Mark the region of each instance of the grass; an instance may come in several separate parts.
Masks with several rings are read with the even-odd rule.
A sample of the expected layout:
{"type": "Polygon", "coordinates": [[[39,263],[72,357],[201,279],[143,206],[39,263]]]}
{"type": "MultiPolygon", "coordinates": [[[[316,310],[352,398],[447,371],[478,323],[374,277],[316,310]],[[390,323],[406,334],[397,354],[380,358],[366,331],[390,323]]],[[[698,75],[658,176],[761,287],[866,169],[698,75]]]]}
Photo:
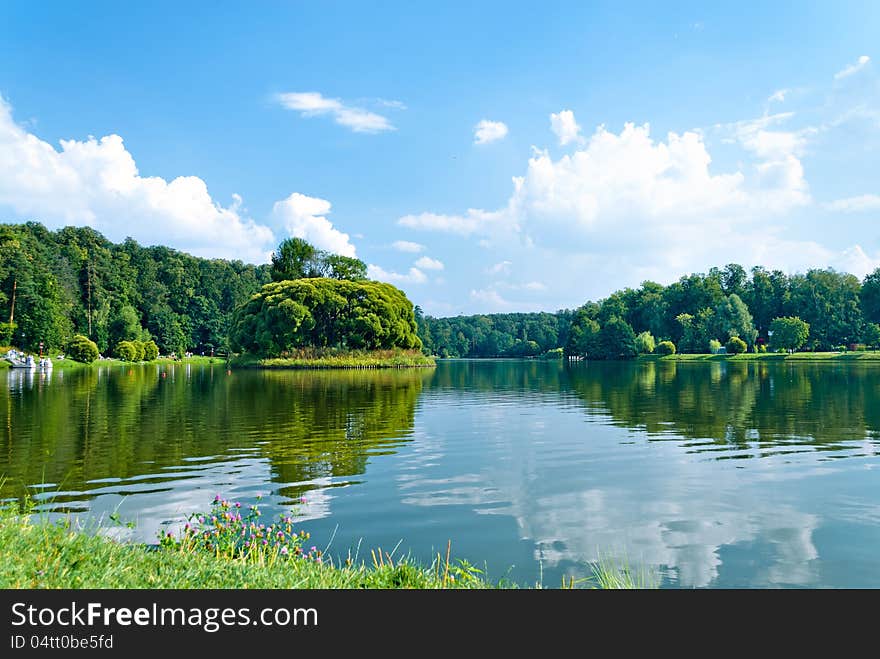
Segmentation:
{"type": "Polygon", "coordinates": [[[435,366],[435,358],[426,356],[417,350],[404,350],[400,349],[369,351],[345,351],[330,349],[303,349],[284,357],[274,358],[262,358],[246,355],[231,359],[232,367],[246,368],[291,369],[357,369],[427,367],[435,366]]]}
{"type": "Polygon", "coordinates": [[[848,361],[875,361],[880,362],[880,351],[851,351],[849,352],[797,352],[792,354],[778,353],[745,353],[737,355],[725,354],[679,354],[663,356],[655,355],[640,355],[638,359],[642,361],[848,361]]]}
{"type": "MultiPolygon", "coordinates": [[[[516,584],[505,582],[491,583],[480,570],[463,560],[455,561],[451,558],[451,545],[428,566],[419,565],[407,556],[397,557],[380,549],[371,551],[369,563],[350,556],[336,566],[315,548],[303,548],[309,534],[286,527],[292,520],[282,518],[264,534],[273,539],[278,531],[279,541],[243,546],[239,532],[243,527],[257,529],[253,512],[235,522],[234,507],[219,507],[216,500],[211,512],[190,516],[191,525],[177,535],[165,535],[158,546],[119,542],[108,536],[108,528],[98,525],[90,529],[79,527],[72,517],[53,522],[43,515],[28,513],[11,504],[0,509],[0,588],[69,588],[204,589],[208,588],[329,589],[465,589],[518,588],[516,584]],[[283,551],[278,547],[302,547],[301,551],[283,551]],[[232,510],[232,523],[221,521],[232,510]]],[[[657,588],[657,582],[602,560],[593,567],[593,578],[562,583],[568,589],[583,584],[593,588],[657,588]]]]}

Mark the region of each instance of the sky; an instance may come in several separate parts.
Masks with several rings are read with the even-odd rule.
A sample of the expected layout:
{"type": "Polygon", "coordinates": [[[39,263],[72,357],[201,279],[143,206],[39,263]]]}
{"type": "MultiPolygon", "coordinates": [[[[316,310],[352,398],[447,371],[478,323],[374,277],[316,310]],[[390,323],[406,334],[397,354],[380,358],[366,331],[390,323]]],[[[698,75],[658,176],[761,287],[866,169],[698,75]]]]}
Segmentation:
{"type": "Polygon", "coordinates": [[[734,262],[795,272],[830,267],[863,277],[880,265],[880,2],[633,2],[255,3],[37,3],[6,0],[0,21],[0,221],[93,227],[112,240],[168,245],[196,255],[266,263],[280,240],[297,235],[326,250],[363,259],[372,278],[394,283],[430,315],[569,309],[647,280],[668,284],[683,275],[734,262]]]}

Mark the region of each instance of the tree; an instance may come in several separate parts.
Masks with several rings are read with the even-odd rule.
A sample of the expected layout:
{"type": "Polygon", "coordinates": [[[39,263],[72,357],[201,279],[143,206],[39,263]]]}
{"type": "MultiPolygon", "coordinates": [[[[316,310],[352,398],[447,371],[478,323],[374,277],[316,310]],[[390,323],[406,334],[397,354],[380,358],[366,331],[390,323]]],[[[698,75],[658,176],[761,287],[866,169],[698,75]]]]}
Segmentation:
{"type": "Polygon", "coordinates": [[[267,284],[237,311],[231,333],[233,348],[264,356],[280,356],[297,348],[322,347],[369,350],[394,348],[421,349],[412,304],[400,290],[390,284],[371,281],[352,281],[323,278],[303,278],[267,284]]]}
{"type": "Polygon", "coordinates": [[[739,354],[744,353],[747,349],[747,344],[740,338],[736,336],[732,336],[729,340],[726,345],[727,352],[733,354],[739,354]]]}
{"type": "Polygon", "coordinates": [[[659,342],[655,349],[657,354],[664,355],[671,355],[676,353],[676,346],[671,341],[665,340],[660,342],[659,342]]]}
{"type": "Polygon", "coordinates": [[[810,333],[810,324],[798,317],[780,317],[773,320],[770,325],[771,341],[771,347],[775,350],[781,349],[794,351],[798,349],[806,343],[810,333]]]}
{"type": "Polygon", "coordinates": [[[611,319],[602,326],[597,337],[597,350],[594,356],[600,359],[631,359],[637,356],[636,338],[632,327],[625,321],[616,317],[611,319]]]}
{"type": "Polygon", "coordinates": [[[876,348],[880,345],[880,324],[874,323],[868,323],[865,328],[864,337],[864,342],[869,346],[876,348]]]}
{"type": "Polygon", "coordinates": [[[273,281],[293,280],[308,277],[318,276],[316,262],[317,250],[313,245],[300,238],[292,237],[281,242],[278,248],[271,256],[271,276],[273,281]]]}
{"type": "Polygon", "coordinates": [[[124,361],[132,362],[137,360],[138,355],[138,351],[135,345],[130,341],[122,341],[117,344],[114,352],[116,357],[124,361]]]}
{"type": "Polygon", "coordinates": [[[862,304],[860,298],[860,282],[854,275],[838,272],[830,268],[825,270],[810,270],[804,275],[797,275],[791,278],[791,293],[787,307],[786,316],[798,316],[808,323],[810,328],[810,343],[819,349],[826,350],[838,345],[853,343],[861,336],[863,327],[862,304]]]}
{"type": "Polygon", "coordinates": [[[68,346],[66,353],[70,358],[83,363],[93,363],[99,356],[99,351],[97,345],[86,337],[82,335],[75,335],[71,340],[68,346]]]}
{"type": "Polygon", "coordinates": [[[152,361],[156,359],[159,354],[159,350],[157,345],[152,339],[143,343],[144,353],[143,359],[147,361],[152,361]]]}
{"type": "Polygon", "coordinates": [[[122,341],[131,341],[138,340],[142,333],[140,322],[136,309],[130,305],[126,305],[121,307],[110,323],[109,330],[109,336],[110,340],[113,344],[117,344],[122,341]]]}
{"type": "Polygon", "coordinates": [[[650,354],[654,352],[655,346],[655,340],[652,334],[645,330],[636,336],[635,341],[637,351],[641,354],[650,354]]]}
{"type": "Polygon", "coordinates": [[[367,279],[367,267],[364,262],[356,258],[333,254],[325,255],[323,260],[327,268],[327,272],[324,276],[342,280],[350,280],[354,281],[367,279]]]}
{"type": "Polygon", "coordinates": [[[754,326],[751,314],[745,304],[736,293],[730,295],[716,306],[713,321],[714,334],[724,342],[735,336],[740,337],[749,345],[754,343],[757,337],[757,332],[754,326]]]}
{"type": "Polygon", "coordinates": [[[568,340],[564,349],[566,355],[583,357],[595,352],[597,347],[596,341],[599,333],[600,327],[597,321],[590,317],[590,310],[582,308],[577,311],[571,324],[568,340]]]}
{"type": "Polygon", "coordinates": [[[863,280],[860,291],[860,301],[863,314],[865,321],[872,323],[880,323],[880,268],[877,268],[863,280]]]}

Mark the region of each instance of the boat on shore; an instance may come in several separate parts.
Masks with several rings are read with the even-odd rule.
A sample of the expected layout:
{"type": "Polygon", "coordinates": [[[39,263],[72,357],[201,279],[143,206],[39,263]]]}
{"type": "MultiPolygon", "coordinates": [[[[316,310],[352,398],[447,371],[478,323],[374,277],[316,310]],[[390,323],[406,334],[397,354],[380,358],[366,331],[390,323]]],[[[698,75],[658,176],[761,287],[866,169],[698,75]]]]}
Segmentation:
{"type": "Polygon", "coordinates": [[[35,369],[38,364],[32,355],[26,355],[15,350],[10,350],[3,358],[10,364],[12,368],[35,369]]]}

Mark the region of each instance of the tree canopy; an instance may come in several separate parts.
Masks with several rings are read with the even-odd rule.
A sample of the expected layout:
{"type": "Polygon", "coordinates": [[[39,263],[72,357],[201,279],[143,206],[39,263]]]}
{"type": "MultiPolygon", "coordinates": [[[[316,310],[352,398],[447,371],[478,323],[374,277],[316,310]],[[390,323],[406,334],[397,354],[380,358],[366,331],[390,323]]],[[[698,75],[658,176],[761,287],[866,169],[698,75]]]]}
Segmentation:
{"type": "Polygon", "coordinates": [[[231,333],[232,348],[263,356],[280,356],[301,347],[326,347],[350,349],[422,348],[418,335],[413,306],[403,292],[390,284],[373,281],[351,281],[326,278],[304,278],[270,283],[266,285],[236,312],[231,333]]]}

